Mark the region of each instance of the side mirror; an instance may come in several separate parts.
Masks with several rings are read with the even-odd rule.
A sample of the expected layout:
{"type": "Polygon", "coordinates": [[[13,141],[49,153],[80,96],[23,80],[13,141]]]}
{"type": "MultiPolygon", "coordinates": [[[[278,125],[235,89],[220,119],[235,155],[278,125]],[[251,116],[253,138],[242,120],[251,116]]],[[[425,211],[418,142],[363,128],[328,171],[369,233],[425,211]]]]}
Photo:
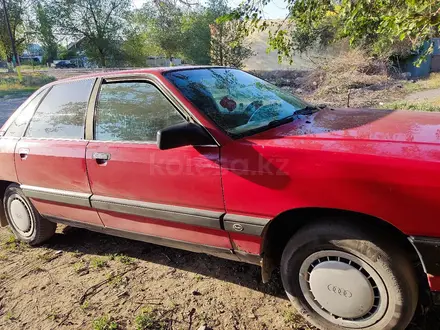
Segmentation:
{"type": "Polygon", "coordinates": [[[212,138],[200,125],[192,123],[185,122],[167,127],[157,132],[157,145],[160,150],[164,150],[176,148],[189,145],[199,146],[208,145],[213,145],[214,142],[212,138]]]}

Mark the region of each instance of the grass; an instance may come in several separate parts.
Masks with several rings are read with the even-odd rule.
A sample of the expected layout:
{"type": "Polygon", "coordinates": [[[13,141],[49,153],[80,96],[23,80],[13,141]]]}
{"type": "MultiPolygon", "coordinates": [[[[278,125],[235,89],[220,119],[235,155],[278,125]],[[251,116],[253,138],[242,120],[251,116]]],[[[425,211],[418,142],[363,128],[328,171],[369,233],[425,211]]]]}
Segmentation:
{"type": "Polygon", "coordinates": [[[159,319],[157,314],[153,309],[149,308],[146,308],[141,311],[141,313],[136,316],[135,321],[136,330],[165,330],[167,325],[166,322],[163,321],[159,319]]]}
{"type": "Polygon", "coordinates": [[[6,250],[12,250],[23,249],[27,246],[26,243],[21,242],[12,234],[10,234],[4,243],[4,246],[6,250]]]}
{"type": "Polygon", "coordinates": [[[115,275],[114,273],[110,273],[107,275],[108,283],[113,287],[118,287],[122,282],[122,276],[120,275],[115,275]]]}
{"type": "Polygon", "coordinates": [[[107,266],[108,264],[107,258],[95,257],[93,257],[90,262],[92,267],[97,269],[101,269],[107,266]]]}
{"type": "Polygon", "coordinates": [[[116,259],[123,264],[128,265],[134,264],[135,262],[136,261],[132,258],[128,256],[124,255],[119,255],[115,257],[117,258],[116,259]]]}
{"type": "Polygon", "coordinates": [[[26,96],[30,94],[42,86],[46,84],[55,80],[55,78],[51,76],[37,72],[27,72],[22,74],[23,78],[22,82],[19,81],[16,73],[0,73],[0,97],[13,97],[26,96]]]}
{"type": "Polygon", "coordinates": [[[404,85],[405,90],[411,93],[411,92],[415,92],[424,90],[440,88],[440,73],[431,73],[430,76],[424,79],[421,79],[415,82],[416,83],[406,82],[404,85]]]}
{"type": "Polygon", "coordinates": [[[83,312],[84,312],[90,307],[90,303],[87,299],[80,307],[83,312]]]}
{"type": "Polygon", "coordinates": [[[47,314],[47,318],[52,321],[57,321],[55,320],[59,319],[60,315],[57,313],[52,311],[47,314]]]}
{"type": "Polygon", "coordinates": [[[53,254],[46,252],[37,256],[37,259],[43,261],[43,262],[47,262],[51,261],[54,257],[53,254]]]}
{"type": "Polygon", "coordinates": [[[291,328],[301,330],[311,329],[306,323],[304,319],[298,314],[297,314],[291,310],[288,310],[283,312],[283,316],[285,324],[291,328]]]}
{"type": "Polygon", "coordinates": [[[203,276],[199,274],[196,274],[194,277],[194,279],[198,282],[203,280],[203,276]]]}
{"type": "Polygon", "coordinates": [[[93,326],[93,330],[115,330],[119,329],[119,327],[118,323],[114,321],[110,318],[108,316],[104,316],[94,320],[93,323],[92,328],[93,326]]]}
{"type": "Polygon", "coordinates": [[[395,110],[410,110],[415,111],[436,112],[440,112],[440,102],[436,103],[436,102],[431,103],[429,102],[420,102],[400,101],[385,104],[380,108],[395,110]]]}
{"type": "Polygon", "coordinates": [[[77,274],[82,273],[82,272],[87,270],[87,265],[82,261],[78,261],[80,262],[76,262],[73,266],[74,270],[77,274]]]}
{"type": "Polygon", "coordinates": [[[11,311],[8,311],[6,314],[6,319],[12,321],[17,320],[17,317],[14,315],[13,314],[11,311]]]}

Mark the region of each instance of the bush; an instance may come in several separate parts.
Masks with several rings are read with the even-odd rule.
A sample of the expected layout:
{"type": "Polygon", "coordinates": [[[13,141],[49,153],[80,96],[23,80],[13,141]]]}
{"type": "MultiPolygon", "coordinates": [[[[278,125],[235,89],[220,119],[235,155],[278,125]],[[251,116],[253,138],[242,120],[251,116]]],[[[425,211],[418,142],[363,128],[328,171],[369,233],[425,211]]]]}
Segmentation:
{"type": "Polygon", "coordinates": [[[317,69],[312,71],[307,77],[304,82],[304,89],[309,90],[315,90],[317,95],[324,96],[334,94],[346,94],[351,89],[358,89],[380,84],[385,84],[388,79],[387,71],[388,67],[388,63],[369,57],[361,50],[351,50],[339,54],[333,57],[319,60],[317,69]]]}

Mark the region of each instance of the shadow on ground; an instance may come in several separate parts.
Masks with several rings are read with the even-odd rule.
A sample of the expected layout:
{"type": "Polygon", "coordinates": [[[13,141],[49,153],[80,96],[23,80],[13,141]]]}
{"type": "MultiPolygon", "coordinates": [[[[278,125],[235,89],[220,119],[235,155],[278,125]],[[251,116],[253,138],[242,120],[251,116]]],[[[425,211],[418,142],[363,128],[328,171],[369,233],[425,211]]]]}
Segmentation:
{"type": "Polygon", "coordinates": [[[218,258],[213,256],[185,251],[127,239],[102,234],[78,228],[66,227],[63,232],[55,235],[44,247],[61,251],[101,255],[123,254],[127,256],[145,261],[168,266],[235,284],[283,299],[288,300],[281,285],[281,280],[278,272],[275,272],[272,280],[268,284],[263,284],[261,280],[261,272],[259,267],[254,265],[218,258]]]}
{"type": "MultiPolygon", "coordinates": [[[[67,227],[60,233],[55,235],[44,247],[50,249],[68,252],[77,252],[87,254],[105,255],[123,254],[133,258],[167,266],[239,285],[247,288],[287,300],[281,284],[280,273],[276,272],[268,285],[261,282],[261,276],[259,267],[242,263],[221,259],[207,255],[194,253],[121,238],[97,233],[82,229],[67,227]]],[[[440,310],[432,309],[426,312],[420,307],[408,330],[435,330],[440,329],[440,310]]]]}

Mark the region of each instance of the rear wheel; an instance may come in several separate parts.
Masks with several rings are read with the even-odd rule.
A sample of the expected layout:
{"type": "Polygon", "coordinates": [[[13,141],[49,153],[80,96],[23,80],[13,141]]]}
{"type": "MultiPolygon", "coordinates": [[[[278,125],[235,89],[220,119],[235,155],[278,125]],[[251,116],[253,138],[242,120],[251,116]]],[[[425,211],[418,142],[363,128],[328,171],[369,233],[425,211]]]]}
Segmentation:
{"type": "Polygon", "coordinates": [[[20,188],[17,184],[11,184],[6,189],[3,202],[7,220],[16,238],[31,245],[37,245],[42,243],[54,235],[56,228],[56,224],[49,221],[41,217],[30,201],[25,196],[20,188]]]}
{"type": "Polygon", "coordinates": [[[379,233],[373,233],[367,228],[355,227],[344,221],[330,220],[305,227],[298,231],[288,243],[283,253],[281,263],[281,274],[284,287],[295,308],[311,323],[321,329],[329,330],[338,329],[397,329],[405,329],[413,317],[418,301],[418,287],[414,269],[404,250],[379,233]]]}

